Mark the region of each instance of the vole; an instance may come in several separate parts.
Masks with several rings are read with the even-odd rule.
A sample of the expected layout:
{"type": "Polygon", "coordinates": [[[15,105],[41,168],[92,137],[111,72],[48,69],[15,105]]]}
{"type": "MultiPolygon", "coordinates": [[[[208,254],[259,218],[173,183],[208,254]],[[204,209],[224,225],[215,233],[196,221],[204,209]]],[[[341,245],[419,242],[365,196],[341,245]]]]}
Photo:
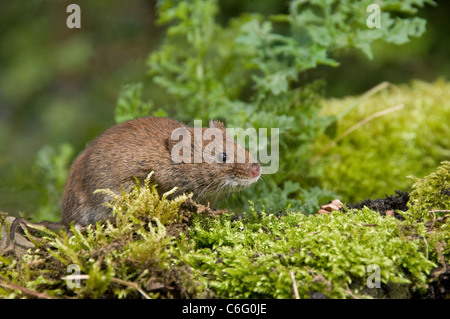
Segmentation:
{"type": "Polygon", "coordinates": [[[62,199],[62,224],[68,227],[72,221],[81,226],[85,226],[111,217],[111,209],[101,204],[109,199],[102,193],[94,193],[95,190],[108,188],[114,192],[129,191],[135,183],[135,178],[142,181],[153,171],[152,179],[157,185],[157,189],[161,194],[178,186],[178,190],[173,196],[183,193],[193,193],[193,200],[199,203],[213,205],[234,191],[242,190],[258,180],[261,174],[261,168],[256,159],[227,133],[223,123],[211,120],[208,127],[221,134],[210,139],[202,138],[208,128],[193,128],[173,119],[154,117],[143,117],[118,124],[108,129],[90,143],[74,162],[69,172],[62,199]],[[211,151],[211,141],[223,143],[223,152],[219,147],[217,154],[211,151]],[[239,161],[238,154],[245,154],[244,161],[239,161]],[[186,135],[189,139],[180,144],[186,135]],[[203,153],[202,161],[198,160],[203,153]],[[234,151],[229,149],[233,145],[234,151]]]}

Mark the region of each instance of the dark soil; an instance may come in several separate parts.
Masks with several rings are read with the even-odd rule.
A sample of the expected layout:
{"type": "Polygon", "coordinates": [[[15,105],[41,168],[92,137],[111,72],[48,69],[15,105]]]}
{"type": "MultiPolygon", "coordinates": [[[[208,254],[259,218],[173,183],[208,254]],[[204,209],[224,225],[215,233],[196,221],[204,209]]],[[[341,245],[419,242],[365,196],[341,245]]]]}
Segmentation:
{"type": "Polygon", "coordinates": [[[422,295],[418,293],[412,295],[413,298],[424,299],[450,299],[450,264],[446,263],[445,267],[438,268],[433,270],[430,275],[431,281],[428,286],[427,292],[422,295]]]}
{"type": "Polygon", "coordinates": [[[378,212],[382,215],[386,215],[386,211],[393,211],[394,217],[400,220],[404,220],[404,217],[396,211],[398,210],[403,211],[407,211],[408,209],[407,204],[409,200],[409,195],[407,192],[399,191],[395,191],[397,195],[387,196],[383,199],[376,199],[372,200],[368,199],[362,201],[362,202],[352,205],[347,205],[351,209],[361,209],[365,206],[370,209],[378,212]]]}

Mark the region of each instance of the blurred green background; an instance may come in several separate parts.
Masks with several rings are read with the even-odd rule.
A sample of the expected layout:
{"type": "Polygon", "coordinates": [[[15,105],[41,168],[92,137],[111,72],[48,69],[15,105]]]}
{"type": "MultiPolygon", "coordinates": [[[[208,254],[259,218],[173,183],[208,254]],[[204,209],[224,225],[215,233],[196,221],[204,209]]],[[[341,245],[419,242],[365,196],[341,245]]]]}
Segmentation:
{"type": "MultiPolygon", "coordinates": [[[[0,2],[0,210],[17,215],[20,211],[30,215],[48,196],[49,189],[44,184],[63,186],[65,169],[64,162],[60,163],[60,176],[53,176],[53,181],[44,178],[42,172],[49,165],[59,165],[46,161],[54,150],[45,146],[53,146],[57,149],[66,142],[74,146],[58,149],[70,160],[83,149],[88,142],[114,123],[114,110],[119,92],[124,84],[131,82],[149,83],[145,61],[151,51],[157,48],[163,38],[165,29],[155,25],[156,1],[132,0],[125,1],[113,0],[79,1],[20,0],[0,2]],[[67,29],[66,24],[66,8],[72,2],[81,6],[82,29],[67,29]]],[[[302,74],[301,83],[307,83],[322,77],[327,82],[325,95],[331,97],[341,97],[360,94],[383,81],[394,83],[407,83],[412,79],[433,81],[440,77],[450,79],[450,27],[448,23],[449,1],[437,1],[438,7],[428,6],[418,14],[428,21],[425,35],[403,46],[380,44],[374,46],[375,59],[371,61],[360,53],[354,51],[342,52],[335,58],[341,62],[340,68],[321,67],[302,74]]],[[[222,23],[244,12],[259,12],[265,14],[275,14],[287,11],[286,3],[282,1],[251,1],[223,0],[218,2],[221,8],[218,20],[222,23]]],[[[153,90],[149,84],[146,93],[157,99],[158,90],[153,90]]]]}

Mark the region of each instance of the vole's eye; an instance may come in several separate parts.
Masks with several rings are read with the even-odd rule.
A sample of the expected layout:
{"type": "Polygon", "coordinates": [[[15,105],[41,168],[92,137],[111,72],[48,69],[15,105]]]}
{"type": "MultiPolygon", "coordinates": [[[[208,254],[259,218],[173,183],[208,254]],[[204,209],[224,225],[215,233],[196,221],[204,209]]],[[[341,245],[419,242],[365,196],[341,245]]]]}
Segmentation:
{"type": "Polygon", "coordinates": [[[226,153],[224,152],[220,153],[218,155],[218,161],[219,163],[223,163],[227,162],[227,160],[228,158],[226,153]]]}

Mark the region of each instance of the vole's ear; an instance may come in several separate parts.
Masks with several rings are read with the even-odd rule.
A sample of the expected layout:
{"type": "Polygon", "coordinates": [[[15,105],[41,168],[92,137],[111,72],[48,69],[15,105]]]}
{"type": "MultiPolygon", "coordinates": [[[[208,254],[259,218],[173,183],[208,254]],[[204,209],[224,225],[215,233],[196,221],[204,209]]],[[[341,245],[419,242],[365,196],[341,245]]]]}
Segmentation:
{"type": "Polygon", "coordinates": [[[172,131],[171,135],[165,142],[166,148],[171,154],[171,156],[186,156],[190,158],[191,150],[193,141],[191,132],[188,128],[183,126],[176,129],[172,131]]]}
{"type": "Polygon", "coordinates": [[[221,130],[226,130],[226,129],[223,123],[219,121],[213,120],[212,119],[209,123],[209,127],[212,128],[217,128],[221,130]]]}
{"type": "Polygon", "coordinates": [[[179,142],[177,141],[175,141],[169,138],[165,140],[166,149],[170,152],[172,152],[173,147],[179,142]]]}

